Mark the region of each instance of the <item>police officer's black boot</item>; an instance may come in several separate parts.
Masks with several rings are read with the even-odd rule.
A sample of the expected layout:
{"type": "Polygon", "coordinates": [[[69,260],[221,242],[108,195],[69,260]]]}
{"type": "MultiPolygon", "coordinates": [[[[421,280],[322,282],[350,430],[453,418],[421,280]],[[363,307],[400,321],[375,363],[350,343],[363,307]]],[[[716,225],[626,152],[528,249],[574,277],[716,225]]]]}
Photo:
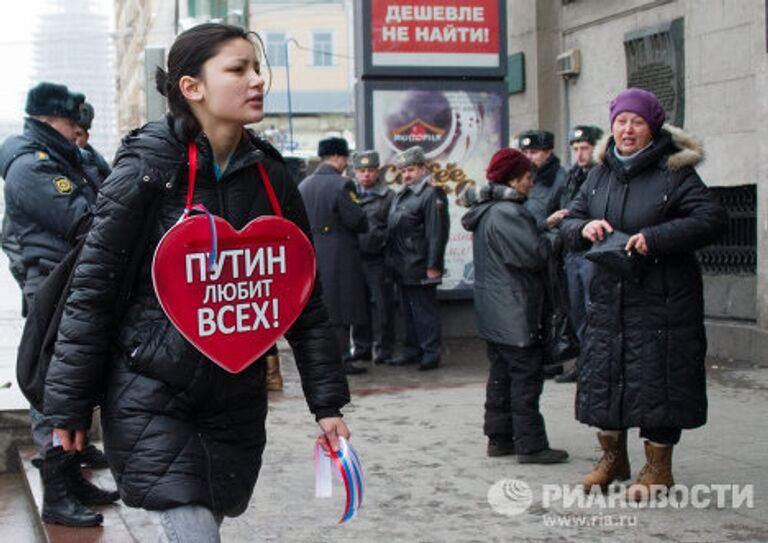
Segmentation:
{"type": "Polygon", "coordinates": [[[103,516],[85,507],[69,490],[68,486],[71,470],[70,464],[77,462],[75,454],[66,452],[59,446],[47,451],[43,460],[41,472],[44,496],[43,501],[42,518],[44,522],[69,526],[80,527],[99,526],[103,521],[103,516]]]}
{"type": "Polygon", "coordinates": [[[96,469],[105,469],[109,467],[105,454],[94,445],[89,443],[88,443],[83,450],[77,454],[80,465],[87,468],[96,469]]]}
{"type": "Polygon", "coordinates": [[[110,491],[99,488],[89,481],[83,475],[78,458],[67,466],[68,474],[68,489],[72,495],[80,501],[84,505],[107,505],[112,503],[119,499],[119,492],[115,491],[110,491]]]}

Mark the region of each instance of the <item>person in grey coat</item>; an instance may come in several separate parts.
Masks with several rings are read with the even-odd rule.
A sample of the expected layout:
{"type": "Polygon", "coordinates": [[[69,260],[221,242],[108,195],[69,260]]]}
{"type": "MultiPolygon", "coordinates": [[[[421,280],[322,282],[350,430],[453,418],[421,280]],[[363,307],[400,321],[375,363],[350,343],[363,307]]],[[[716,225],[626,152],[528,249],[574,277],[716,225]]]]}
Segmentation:
{"type": "Polygon", "coordinates": [[[542,277],[549,255],[549,243],[540,231],[534,216],[523,204],[533,184],[531,162],[516,149],[501,149],[494,154],[487,169],[488,186],[478,189],[471,187],[462,193],[458,202],[471,208],[462,218],[463,227],[473,233],[473,256],[475,273],[474,302],[479,334],[487,341],[487,350],[490,366],[486,395],[484,432],[489,438],[487,456],[517,455],[518,462],[546,464],[564,462],[568,457],[567,451],[550,449],[543,418],[539,409],[539,400],[543,387],[543,354],[540,336],[540,326],[544,300],[544,286],[542,277]]]}
{"type": "Polygon", "coordinates": [[[319,278],[321,282],[324,300],[328,310],[331,323],[335,328],[346,374],[366,373],[367,369],[352,364],[350,348],[350,327],[367,323],[367,313],[364,278],[357,235],[368,231],[368,222],[359,202],[354,182],[341,174],[347,167],[349,152],[347,142],[342,138],[332,137],[319,141],[318,154],[323,162],[312,175],[304,179],[299,186],[308,213],[314,240],[319,278]]]}
{"type": "Polygon", "coordinates": [[[353,161],[360,204],[367,217],[369,225],[368,232],[358,235],[366,284],[370,321],[370,325],[358,325],[353,328],[353,337],[354,347],[353,360],[373,359],[374,363],[379,364],[387,363],[392,358],[395,337],[394,322],[394,288],[392,276],[386,268],[385,253],[388,213],[395,195],[379,175],[380,160],[377,151],[369,150],[354,154],[353,161]]]}

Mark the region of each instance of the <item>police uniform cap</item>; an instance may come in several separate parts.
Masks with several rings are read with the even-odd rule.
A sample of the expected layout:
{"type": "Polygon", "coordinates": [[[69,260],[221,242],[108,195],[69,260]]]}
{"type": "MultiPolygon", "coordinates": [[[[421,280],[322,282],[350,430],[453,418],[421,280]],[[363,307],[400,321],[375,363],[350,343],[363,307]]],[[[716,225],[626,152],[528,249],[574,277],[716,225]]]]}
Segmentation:
{"type": "Polygon", "coordinates": [[[42,82],[37,85],[28,91],[25,110],[28,115],[43,115],[47,116],[68,118],[77,122],[80,117],[80,106],[86,100],[83,94],[70,92],[65,85],[47,82],[42,82]]]}
{"type": "Polygon", "coordinates": [[[572,144],[576,142],[587,142],[591,145],[595,145],[604,132],[598,127],[590,125],[578,125],[573,128],[569,134],[569,144],[572,144]]]}
{"type": "Polygon", "coordinates": [[[380,165],[380,161],[379,154],[373,150],[364,150],[354,154],[353,159],[353,165],[354,169],[371,168],[378,168],[380,165]]]}
{"type": "Polygon", "coordinates": [[[544,130],[526,130],[528,131],[521,132],[518,137],[518,148],[522,150],[533,149],[539,149],[546,150],[554,148],[554,133],[544,130]]]}
{"type": "Polygon", "coordinates": [[[347,141],[343,138],[337,137],[330,137],[320,141],[318,145],[318,156],[323,157],[336,155],[343,156],[349,156],[349,149],[347,141]]]}
{"type": "Polygon", "coordinates": [[[395,158],[395,164],[397,168],[404,168],[413,165],[421,165],[425,164],[426,160],[423,148],[420,146],[413,146],[399,154],[395,158]]]}
{"type": "Polygon", "coordinates": [[[92,123],[95,114],[93,106],[87,102],[83,102],[80,107],[80,113],[79,118],[77,122],[78,125],[85,130],[90,130],[92,123]]]}

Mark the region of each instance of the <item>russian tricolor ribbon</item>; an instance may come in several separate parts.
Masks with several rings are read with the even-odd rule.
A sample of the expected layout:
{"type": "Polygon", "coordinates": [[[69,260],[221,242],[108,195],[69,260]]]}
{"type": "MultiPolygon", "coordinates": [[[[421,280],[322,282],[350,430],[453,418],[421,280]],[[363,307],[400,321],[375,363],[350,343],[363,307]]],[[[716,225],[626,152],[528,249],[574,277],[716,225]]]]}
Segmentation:
{"type": "Polygon", "coordinates": [[[356,516],[362,504],[364,483],[362,467],[357,453],[344,437],[339,437],[339,451],[332,451],[327,436],[319,436],[315,445],[315,481],[316,497],[332,497],[332,472],[345,484],[346,496],[345,508],[339,523],[345,523],[356,516]]]}

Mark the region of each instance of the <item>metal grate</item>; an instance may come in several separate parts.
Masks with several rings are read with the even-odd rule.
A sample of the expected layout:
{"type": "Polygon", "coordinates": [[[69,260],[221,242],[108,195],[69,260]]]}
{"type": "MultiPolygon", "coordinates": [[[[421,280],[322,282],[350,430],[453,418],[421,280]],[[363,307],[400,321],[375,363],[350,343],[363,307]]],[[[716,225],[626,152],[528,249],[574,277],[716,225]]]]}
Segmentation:
{"type": "Polygon", "coordinates": [[[756,184],[734,187],[721,187],[711,188],[712,192],[726,208],[729,218],[727,230],[718,241],[697,253],[698,258],[704,272],[715,274],[735,274],[752,275],[756,274],[757,253],[756,184]]]}

